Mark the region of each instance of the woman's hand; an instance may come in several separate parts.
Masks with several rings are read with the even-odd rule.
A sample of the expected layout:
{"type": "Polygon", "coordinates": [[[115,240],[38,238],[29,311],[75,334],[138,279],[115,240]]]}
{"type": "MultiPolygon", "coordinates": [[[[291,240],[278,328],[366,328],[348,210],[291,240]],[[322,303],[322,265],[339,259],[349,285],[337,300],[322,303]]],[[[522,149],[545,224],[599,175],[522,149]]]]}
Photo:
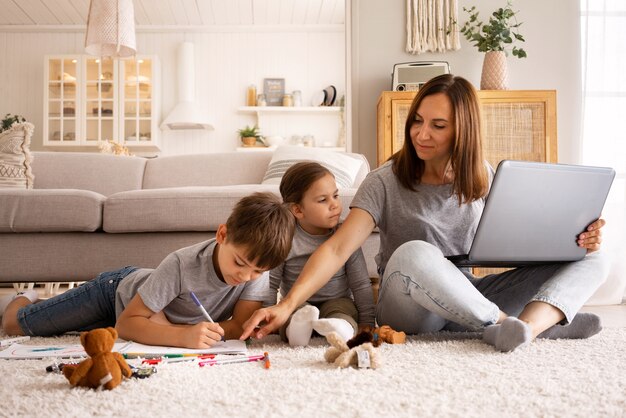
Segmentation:
{"type": "Polygon", "coordinates": [[[605,219],[600,218],[588,226],[586,231],[580,234],[579,235],[577,241],[578,246],[587,249],[587,253],[590,253],[599,250],[602,242],[602,233],[601,229],[606,223],[605,219]]]}
{"type": "Polygon", "coordinates": [[[276,330],[287,321],[293,310],[284,304],[280,303],[270,307],[257,310],[254,313],[243,325],[243,332],[239,339],[242,340],[252,337],[259,339],[267,335],[276,330]]]}

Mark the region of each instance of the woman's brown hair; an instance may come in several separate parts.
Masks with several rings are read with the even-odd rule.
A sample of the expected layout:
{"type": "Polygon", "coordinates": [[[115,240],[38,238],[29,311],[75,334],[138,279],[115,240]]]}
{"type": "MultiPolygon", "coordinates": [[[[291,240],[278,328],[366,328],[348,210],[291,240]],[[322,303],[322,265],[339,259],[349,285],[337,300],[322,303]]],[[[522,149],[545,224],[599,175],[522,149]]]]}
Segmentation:
{"type": "Polygon", "coordinates": [[[402,149],[391,156],[393,171],[403,186],[415,192],[415,184],[421,182],[421,178],[424,172],[424,161],[419,158],[411,140],[410,131],[418,108],[425,97],[442,92],[450,99],[454,114],[454,141],[450,157],[450,162],[454,177],[452,185],[453,191],[459,198],[459,204],[473,201],[483,197],[488,191],[488,175],[483,158],[480,107],[476,91],[472,84],[463,78],[449,74],[444,74],[431,79],[419,89],[410,107],[405,126],[405,137],[402,149]]]}

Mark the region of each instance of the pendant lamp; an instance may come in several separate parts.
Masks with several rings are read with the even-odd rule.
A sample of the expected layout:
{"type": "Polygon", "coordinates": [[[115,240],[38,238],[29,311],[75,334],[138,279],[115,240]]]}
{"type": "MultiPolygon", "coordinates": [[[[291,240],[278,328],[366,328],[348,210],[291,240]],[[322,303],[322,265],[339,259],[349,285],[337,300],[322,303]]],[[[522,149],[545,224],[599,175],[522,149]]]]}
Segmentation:
{"type": "Polygon", "coordinates": [[[85,43],[86,54],[103,57],[122,58],[134,56],[136,52],[134,9],[132,0],[91,0],[89,10],[85,43]]]}

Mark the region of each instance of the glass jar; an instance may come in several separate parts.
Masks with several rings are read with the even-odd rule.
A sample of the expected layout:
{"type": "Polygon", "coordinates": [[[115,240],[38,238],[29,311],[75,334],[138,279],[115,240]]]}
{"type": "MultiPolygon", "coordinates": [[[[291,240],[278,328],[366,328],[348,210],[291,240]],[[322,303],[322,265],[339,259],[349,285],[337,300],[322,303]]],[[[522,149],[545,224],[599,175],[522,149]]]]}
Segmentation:
{"type": "Polygon", "coordinates": [[[284,94],[282,100],[282,106],[286,107],[290,107],[293,106],[293,96],[290,94],[284,94]]]}
{"type": "Polygon", "coordinates": [[[265,94],[258,94],[256,104],[258,106],[265,106],[267,105],[266,98],[265,94]]]}
{"type": "Polygon", "coordinates": [[[302,138],[302,142],[304,146],[309,147],[313,147],[315,143],[315,139],[313,135],[307,134],[302,138]]]}
{"type": "Polygon", "coordinates": [[[294,107],[298,107],[302,106],[301,90],[294,90],[292,94],[293,96],[293,105],[294,107]]]}
{"type": "Polygon", "coordinates": [[[254,84],[250,84],[247,90],[246,106],[256,106],[257,97],[256,92],[256,87],[254,84]]]}

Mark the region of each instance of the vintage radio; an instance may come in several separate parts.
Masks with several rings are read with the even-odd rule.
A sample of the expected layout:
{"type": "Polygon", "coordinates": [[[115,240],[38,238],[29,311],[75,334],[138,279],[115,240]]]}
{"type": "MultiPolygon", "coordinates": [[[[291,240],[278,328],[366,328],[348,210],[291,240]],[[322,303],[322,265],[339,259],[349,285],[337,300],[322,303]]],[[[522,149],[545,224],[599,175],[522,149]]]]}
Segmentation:
{"type": "Polygon", "coordinates": [[[392,76],[392,91],[413,91],[417,90],[425,83],[432,78],[442,74],[446,74],[450,73],[450,68],[448,63],[443,61],[424,61],[420,62],[400,63],[394,65],[392,76]]]}

